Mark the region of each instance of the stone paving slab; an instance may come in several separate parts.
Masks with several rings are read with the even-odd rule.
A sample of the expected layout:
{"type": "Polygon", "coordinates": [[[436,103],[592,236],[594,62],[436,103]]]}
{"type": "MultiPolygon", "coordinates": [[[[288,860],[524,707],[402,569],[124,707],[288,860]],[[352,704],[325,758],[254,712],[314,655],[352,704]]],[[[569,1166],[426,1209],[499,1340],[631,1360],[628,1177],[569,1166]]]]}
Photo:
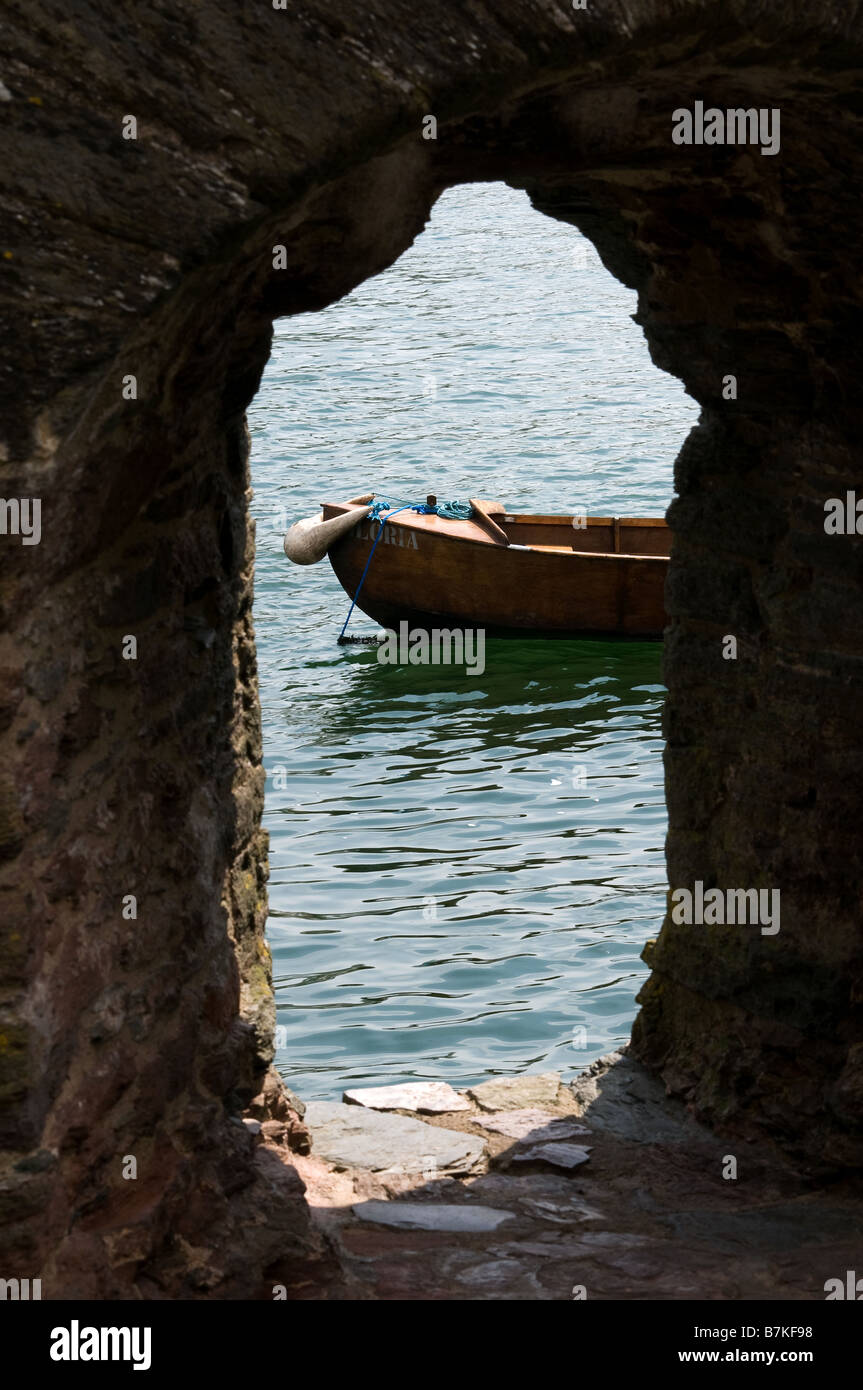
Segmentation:
{"type": "Polygon", "coordinates": [[[590,1133],[588,1129],[576,1119],[569,1117],[556,1117],[540,1107],[530,1107],[524,1109],[477,1115],[474,1121],[483,1128],[517,1140],[530,1139],[531,1142],[538,1143],[554,1140],[565,1140],[590,1133]]]}
{"type": "Polygon", "coordinates": [[[422,1203],[371,1201],[353,1206],[353,1213],[362,1220],[388,1226],[424,1230],[474,1233],[494,1231],[504,1222],[514,1220],[513,1212],[465,1203],[422,1203]]]}
{"type": "Polygon", "coordinates": [[[361,1088],[345,1091],[342,1102],[382,1111],[406,1110],[421,1113],[452,1113],[472,1110],[468,1100],[447,1083],[433,1082],[415,1082],[381,1087],[361,1088]]]}
{"type": "Polygon", "coordinates": [[[559,1073],[529,1073],[509,1078],[495,1078],[467,1089],[466,1094],[485,1111],[519,1110],[530,1107],[555,1104],[560,1090],[561,1080],[559,1073]]]}
{"type": "Polygon", "coordinates": [[[573,1169],[589,1161],[589,1148],[571,1143],[551,1142],[518,1149],[507,1158],[515,1164],[521,1162],[542,1163],[568,1170],[573,1169]]]}
{"type": "Polygon", "coordinates": [[[307,1105],[304,1120],[312,1135],[313,1153],[344,1168],[360,1168],[409,1174],[466,1173],[476,1170],[485,1160],[485,1147],[482,1140],[476,1136],[427,1125],[419,1120],[335,1102],[315,1101],[307,1105]]]}

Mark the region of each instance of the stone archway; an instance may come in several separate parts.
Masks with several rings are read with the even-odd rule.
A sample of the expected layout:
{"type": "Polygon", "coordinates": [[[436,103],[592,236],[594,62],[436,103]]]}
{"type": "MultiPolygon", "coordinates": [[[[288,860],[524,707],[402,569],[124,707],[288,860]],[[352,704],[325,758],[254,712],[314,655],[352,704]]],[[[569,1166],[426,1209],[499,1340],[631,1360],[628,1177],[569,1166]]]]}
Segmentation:
{"type": "MultiPolygon", "coordinates": [[[[539,209],[580,226],[614,274],[639,291],[639,317],[656,363],[680,376],[704,413],[679,455],[666,653],[670,883],[782,889],[782,934],[664,926],[634,1032],[635,1051],[709,1122],[763,1133],[813,1166],[840,1169],[860,1158],[861,1062],[855,718],[863,642],[858,541],[824,533],[824,500],[855,488],[859,211],[849,173],[857,167],[860,33],[835,5],[813,17],[807,5],[730,3],[611,5],[600,15],[515,0],[457,15],[394,1],[346,20],[321,4],[225,17],[175,3],[149,16],[94,0],[58,30],[10,26],[4,82],[6,211],[2,268],[9,327],[1,344],[4,498],[41,499],[41,543],[1,537],[7,634],[3,639],[2,887],[9,980],[3,1000],[3,1124],[9,1248],[56,1293],[113,1297],[130,1288],[241,1297],[275,1266],[298,1288],[326,1288],[336,1270],[309,1227],[300,1187],[267,1148],[255,1148],[239,1114],[261,1087],[272,1052],[272,999],[264,938],[266,857],[251,598],[253,545],[247,515],[247,447],[243,417],[267,358],[273,316],[319,309],[392,262],[418,233],[438,192],[456,182],[497,177],[527,189],[539,209]],[[781,109],[782,150],[673,145],[671,112],[702,99],[720,106],[781,109]],[[736,662],[721,656],[726,634],[738,638],[736,662]],[[722,399],[725,377],[736,377],[737,399],[722,399]],[[122,1176],[127,1156],[139,1164],[134,1184],[122,1176]]],[[[262,1113],[287,1115],[271,1077],[262,1113]]]]}

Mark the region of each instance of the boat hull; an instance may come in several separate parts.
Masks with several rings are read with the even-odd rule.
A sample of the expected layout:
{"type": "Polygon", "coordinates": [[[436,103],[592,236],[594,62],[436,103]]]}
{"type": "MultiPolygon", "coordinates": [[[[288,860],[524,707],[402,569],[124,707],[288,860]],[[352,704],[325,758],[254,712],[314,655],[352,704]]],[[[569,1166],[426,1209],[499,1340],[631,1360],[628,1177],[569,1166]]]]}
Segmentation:
{"type": "MultiPolygon", "coordinates": [[[[660,637],[666,623],[664,593],[668,554],[632,554],[492,543],[487,537],[471,535],[471,526],[406,512],[387,522],[360,591],[356,606],[380,625],[392,629],[405,620],[414,628],[478,627],[500,634],[562,636],[599,634],[651,639],[660,637]]],[[[335,574],[348,595],[354,598],[380,524],[364,519],[330,549],[329,556],[335,574]]],[[[573,537],[569,545],[596,544],[598,533],[573,537]]],[[[324,506],[324,515],[337,515],[341,508],[324,506]]],[[[643,527],[665,527],[652,519],[639,524],[643,527]]],[[[662,542],[648,531],[648,546],[662,542]]]]}

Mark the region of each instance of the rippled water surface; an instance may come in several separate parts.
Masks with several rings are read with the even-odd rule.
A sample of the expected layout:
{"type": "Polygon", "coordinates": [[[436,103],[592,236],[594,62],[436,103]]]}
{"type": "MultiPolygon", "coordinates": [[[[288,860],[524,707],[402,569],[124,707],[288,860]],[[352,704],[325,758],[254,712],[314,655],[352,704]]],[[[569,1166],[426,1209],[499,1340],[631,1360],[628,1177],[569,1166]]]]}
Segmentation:
{"type": "MultiPolygon", "coordinates": [[[[453,668],[379,665],[374,650],[336,646],[349,603],[327,562],[304,570],[289,566],[280,547],[285,524],[317,510],[318,503],[372,490],[404,498],[485,496],[522,511],[661,516],[672,496],[672,462],[698,411],[679,384],[652,366],[641,331],[631,321],[636,296],[611,278],[580,234],[533,211],[525,195],[498,184],[450,190],[436,205],[427,231],[396,265],[324,312],[279,321],[271,360],[250,415],[258,543],[255,608],[268,776],[265,821],[271,835],[270,938],[280,1030],[277,1064],[303,1098],[337,1098],[345,1086],[415,1077],[468,1084],[493,1074],[548,1067],[570,1073],[627,1038],[645,968],[638,955],[662,916],[665,830],[660,727],[660,644],[605,641],[488,640],[484,675],[453,668]]],[[[360,613],[351,624],[358,633],[375,629],[360,613]]]]}

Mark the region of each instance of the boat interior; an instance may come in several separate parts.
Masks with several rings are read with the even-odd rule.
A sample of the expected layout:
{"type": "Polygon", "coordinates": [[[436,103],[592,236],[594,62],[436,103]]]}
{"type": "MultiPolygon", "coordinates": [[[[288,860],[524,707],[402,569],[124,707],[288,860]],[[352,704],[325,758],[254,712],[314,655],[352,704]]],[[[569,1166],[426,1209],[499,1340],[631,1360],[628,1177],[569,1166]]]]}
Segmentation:
{"type": "MultiPolygon", "coordinates": [[[[477,539],[477,531],[485,539],[502,546],[519,546],[559,553],[596,553],[669,558],[671,534],[664,519],[525,514],[509,513],[501,502],[471,497],[473,513],[469,521],[446,522],[446,528],[453,537],[477,539]]],[[[368,504],[375,495],[371,493],[342,504],[322,504],[324,516],[335,515],[352,507],[368,504]]],[[[424,517],[422,524],[438,529],[437,517],[424,517]]],[[[394,524],[407,524],[403,515],[394,519],[394,524]]],[[[436,499],[429,495],[428,502],[433,503],[436,499]]],[[[410,524],[418,524],[414,516],[410,524]]]]}
{"type": "Polygon", "coordinates": [[[523,545],[544,550],[564,552],[613,553],[666,557],[670,555],[671,533],[664,520],[652,518],[578,517],[576,525],[571,517],[503,513],[493,518],[506,534],[509,544],[523,545]]]}

